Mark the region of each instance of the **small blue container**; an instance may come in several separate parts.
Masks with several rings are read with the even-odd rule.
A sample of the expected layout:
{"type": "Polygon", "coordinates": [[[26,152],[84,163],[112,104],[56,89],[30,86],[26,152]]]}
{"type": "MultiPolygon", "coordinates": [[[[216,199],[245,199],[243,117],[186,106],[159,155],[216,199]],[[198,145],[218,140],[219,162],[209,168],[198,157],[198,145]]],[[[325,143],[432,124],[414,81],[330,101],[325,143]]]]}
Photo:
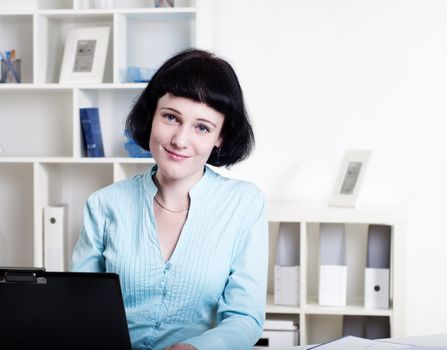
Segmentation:
{"type": "Polygon", "coordinates": [[[152,156],[151,152],[148,151],[139,146],[137,143],[126,134],[127,140],[127,141],[124,145],[125,148],[128,153],[129,157],[134,158],[151,158],[152,156]]]}

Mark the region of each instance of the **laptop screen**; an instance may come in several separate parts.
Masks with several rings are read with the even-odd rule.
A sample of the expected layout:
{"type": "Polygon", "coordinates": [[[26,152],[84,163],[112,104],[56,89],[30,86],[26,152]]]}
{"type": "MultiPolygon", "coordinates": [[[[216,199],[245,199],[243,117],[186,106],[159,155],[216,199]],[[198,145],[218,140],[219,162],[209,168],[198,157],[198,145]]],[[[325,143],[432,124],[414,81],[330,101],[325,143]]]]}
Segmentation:
{"type": "Polygon", "coordinates": [[[110,273],[45,272],[36,270],[8,270],[0,267],[0,336],[1,348],[12,349],[131,349],[127,324],[118,275],[110,273]]]}

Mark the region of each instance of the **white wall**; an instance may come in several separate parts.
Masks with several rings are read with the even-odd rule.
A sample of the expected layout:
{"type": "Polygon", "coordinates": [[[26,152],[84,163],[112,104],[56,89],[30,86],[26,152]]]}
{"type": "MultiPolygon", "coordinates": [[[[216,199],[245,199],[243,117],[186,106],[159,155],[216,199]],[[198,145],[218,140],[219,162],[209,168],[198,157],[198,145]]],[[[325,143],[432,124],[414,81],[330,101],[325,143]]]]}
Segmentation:
{"type": "Polygon", "coordinates": [[[406,214],[407,268],[407,334],[412,335],[447,332],[447,232],[446,228],[447,166],[447,0],[215,0],[215,52],[230,60],[239,75],[257,137],[257,148],[252,157],[232,170],[232,175],[249,179],[257,183],[270,199],[281,199],[323,205],[327,203],[345,149],[375,149],[360,199],[360,206],[379,205],[402,207],[406,214]]]}

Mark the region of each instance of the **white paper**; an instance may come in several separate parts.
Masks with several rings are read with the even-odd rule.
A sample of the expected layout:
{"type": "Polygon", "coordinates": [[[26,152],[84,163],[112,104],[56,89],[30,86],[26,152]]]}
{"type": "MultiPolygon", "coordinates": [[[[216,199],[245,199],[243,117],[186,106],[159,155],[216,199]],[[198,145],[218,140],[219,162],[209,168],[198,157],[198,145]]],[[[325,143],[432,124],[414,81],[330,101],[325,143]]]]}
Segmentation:
{"type": "Polygon", "coordinates": [[[419,347],[411,345],[390,343],[379,341],[350,336],[347,336],[334,341],[323,344],[313,347],[308,349],[329,350],[362,350],[366,349],[371,350],[403,350],[407,349],[418,350],[424,349],[419,347]]]}

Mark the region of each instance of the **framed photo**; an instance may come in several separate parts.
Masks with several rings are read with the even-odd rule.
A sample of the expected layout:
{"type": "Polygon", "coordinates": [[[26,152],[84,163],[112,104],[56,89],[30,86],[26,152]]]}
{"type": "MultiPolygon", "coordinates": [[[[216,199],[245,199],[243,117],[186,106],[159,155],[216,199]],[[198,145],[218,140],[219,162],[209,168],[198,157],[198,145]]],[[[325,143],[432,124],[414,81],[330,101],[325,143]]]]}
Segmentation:
{"type": "Polygon", "coordinates": [[[60,74],[60,83],[101,83],[103,79],[106,59],[110,32],[110,27],[85,27],[74,29],[68,32],[65,45],[63,59],[60,74]]]}
{"type": "Polygon", "coordinates": [[[356,207],[363,180],[372,154],[372,150],[349,150],[345,153],[332,195],[328,204],[332,206],[351,207],[356,207]]]}

